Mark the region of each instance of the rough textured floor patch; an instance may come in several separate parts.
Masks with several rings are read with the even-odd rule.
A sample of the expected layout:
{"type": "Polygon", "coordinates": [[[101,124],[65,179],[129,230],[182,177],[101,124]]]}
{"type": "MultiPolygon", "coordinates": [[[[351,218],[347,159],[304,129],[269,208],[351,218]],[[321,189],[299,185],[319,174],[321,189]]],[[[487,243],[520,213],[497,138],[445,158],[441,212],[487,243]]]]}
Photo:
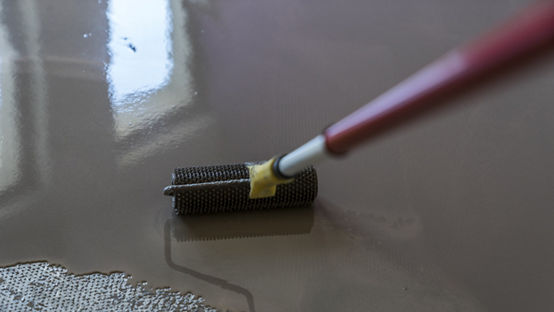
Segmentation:
{"type": "Polygon", "coordinates": [[[151,289],[144,281],[134,286],[129,283],[130,276],[123,273],[114,273],[108,274],[94,273],[83,275],[75,275],[68,272],[65,268],[44,262],[33,262],[0,268],[0,311],[7,311],[195,311],[204,312],[217,310],[205,305],[203,298],[190,293],[182,294],[168,288],[160,289],[151,289]]]}

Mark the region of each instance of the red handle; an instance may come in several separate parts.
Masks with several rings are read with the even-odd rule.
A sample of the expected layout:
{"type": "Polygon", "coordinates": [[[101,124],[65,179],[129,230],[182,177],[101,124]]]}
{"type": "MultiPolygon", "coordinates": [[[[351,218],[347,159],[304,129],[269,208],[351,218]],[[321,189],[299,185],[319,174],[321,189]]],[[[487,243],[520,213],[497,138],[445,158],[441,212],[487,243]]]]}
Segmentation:
{"type": "Polygon", "coordinates": [[[540,3],[524,12],[500,28],[464,47],[452,51],[443,57],[425,67],[407,79],[380,96],[326,129],[325,134],[327,150],[332,153],[344,153],[353,147],[395,125],[406,113],[421,110],[423,106],[437,99],[437,95],[443,95],[448,91],[466,86],[475,79],[553,42],[554,36],[554,1],[550,0],[540,3]]]}

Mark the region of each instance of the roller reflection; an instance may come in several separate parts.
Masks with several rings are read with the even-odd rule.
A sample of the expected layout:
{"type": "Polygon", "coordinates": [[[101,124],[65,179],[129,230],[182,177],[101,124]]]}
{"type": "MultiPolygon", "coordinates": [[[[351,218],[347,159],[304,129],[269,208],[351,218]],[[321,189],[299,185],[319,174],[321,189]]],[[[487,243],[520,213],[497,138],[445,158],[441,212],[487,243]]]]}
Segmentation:
{"type": "Polygon", "coordinates": [[[197,271],[182,264],[174,263],[172,252],[172,244],[185,244],[192,241],[219,240],[261,237],[285,235],[294,235],[309,234],[313,226],[314,216],[313,206],[302,208],[260,211],[189,217],[174,217],[166,221],[164,228],[165,254],[166,263],[174,270],[185,273],[212,284],[244,296],[247,302],[250,311],[255,311],[254,299],[250,291],[241,286],[230,283],[226,280],[197,271]]]}
{"type": "Polygon", "coordinates": [[[312,207],[303,207],[296,209],[281,209],[210,215],[197,216],[177,217],[169,220],[172,231],[172,236],[178,241],[187,241],[210,240],[241,238],[269,236],[309,234],[313,225],[313,220],[314,216],[312,207]]]}

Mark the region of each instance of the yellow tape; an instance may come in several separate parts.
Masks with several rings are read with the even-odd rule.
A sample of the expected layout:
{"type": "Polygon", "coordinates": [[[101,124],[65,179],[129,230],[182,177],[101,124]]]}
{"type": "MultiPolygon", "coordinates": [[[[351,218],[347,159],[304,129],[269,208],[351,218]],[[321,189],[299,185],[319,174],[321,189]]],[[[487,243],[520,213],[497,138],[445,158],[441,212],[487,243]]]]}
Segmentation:
{"type": "Polygon", "coordinates": [[[247,166],[249,170],[250,182],[250,192],[249,197],[253,199],[258,198],[263,198],[275,196],[277,185],[291,182],[295,179],[281,179],[276,176],[273,171],[273,164],[276,158],[272,158],[272,159],[262,164],[256,165],[251,165],[247,166]]]}

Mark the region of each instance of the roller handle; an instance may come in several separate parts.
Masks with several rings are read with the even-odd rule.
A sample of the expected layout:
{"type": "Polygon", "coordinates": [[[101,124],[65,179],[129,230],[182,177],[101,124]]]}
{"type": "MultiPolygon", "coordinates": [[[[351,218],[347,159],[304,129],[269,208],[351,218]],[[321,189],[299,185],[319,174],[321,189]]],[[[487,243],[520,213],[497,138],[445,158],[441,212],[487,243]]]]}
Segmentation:
{"type": "Polygon", "coordinates": [[[399,119],[411,112],[419,110],[424,106],[436,100],[438,96],[448,95],[453,90],[459,90],[465,87],[472,87],[469,83],[484,75],[492,72],[553,42],[554,36],[554,1],[549,0],[541,2],[525,11],[504,25],[469,44],[448,53],[375,99],[326,129],[324,133],[326,149],[332,154],[341,154],[395,125],[399,119]]]}

